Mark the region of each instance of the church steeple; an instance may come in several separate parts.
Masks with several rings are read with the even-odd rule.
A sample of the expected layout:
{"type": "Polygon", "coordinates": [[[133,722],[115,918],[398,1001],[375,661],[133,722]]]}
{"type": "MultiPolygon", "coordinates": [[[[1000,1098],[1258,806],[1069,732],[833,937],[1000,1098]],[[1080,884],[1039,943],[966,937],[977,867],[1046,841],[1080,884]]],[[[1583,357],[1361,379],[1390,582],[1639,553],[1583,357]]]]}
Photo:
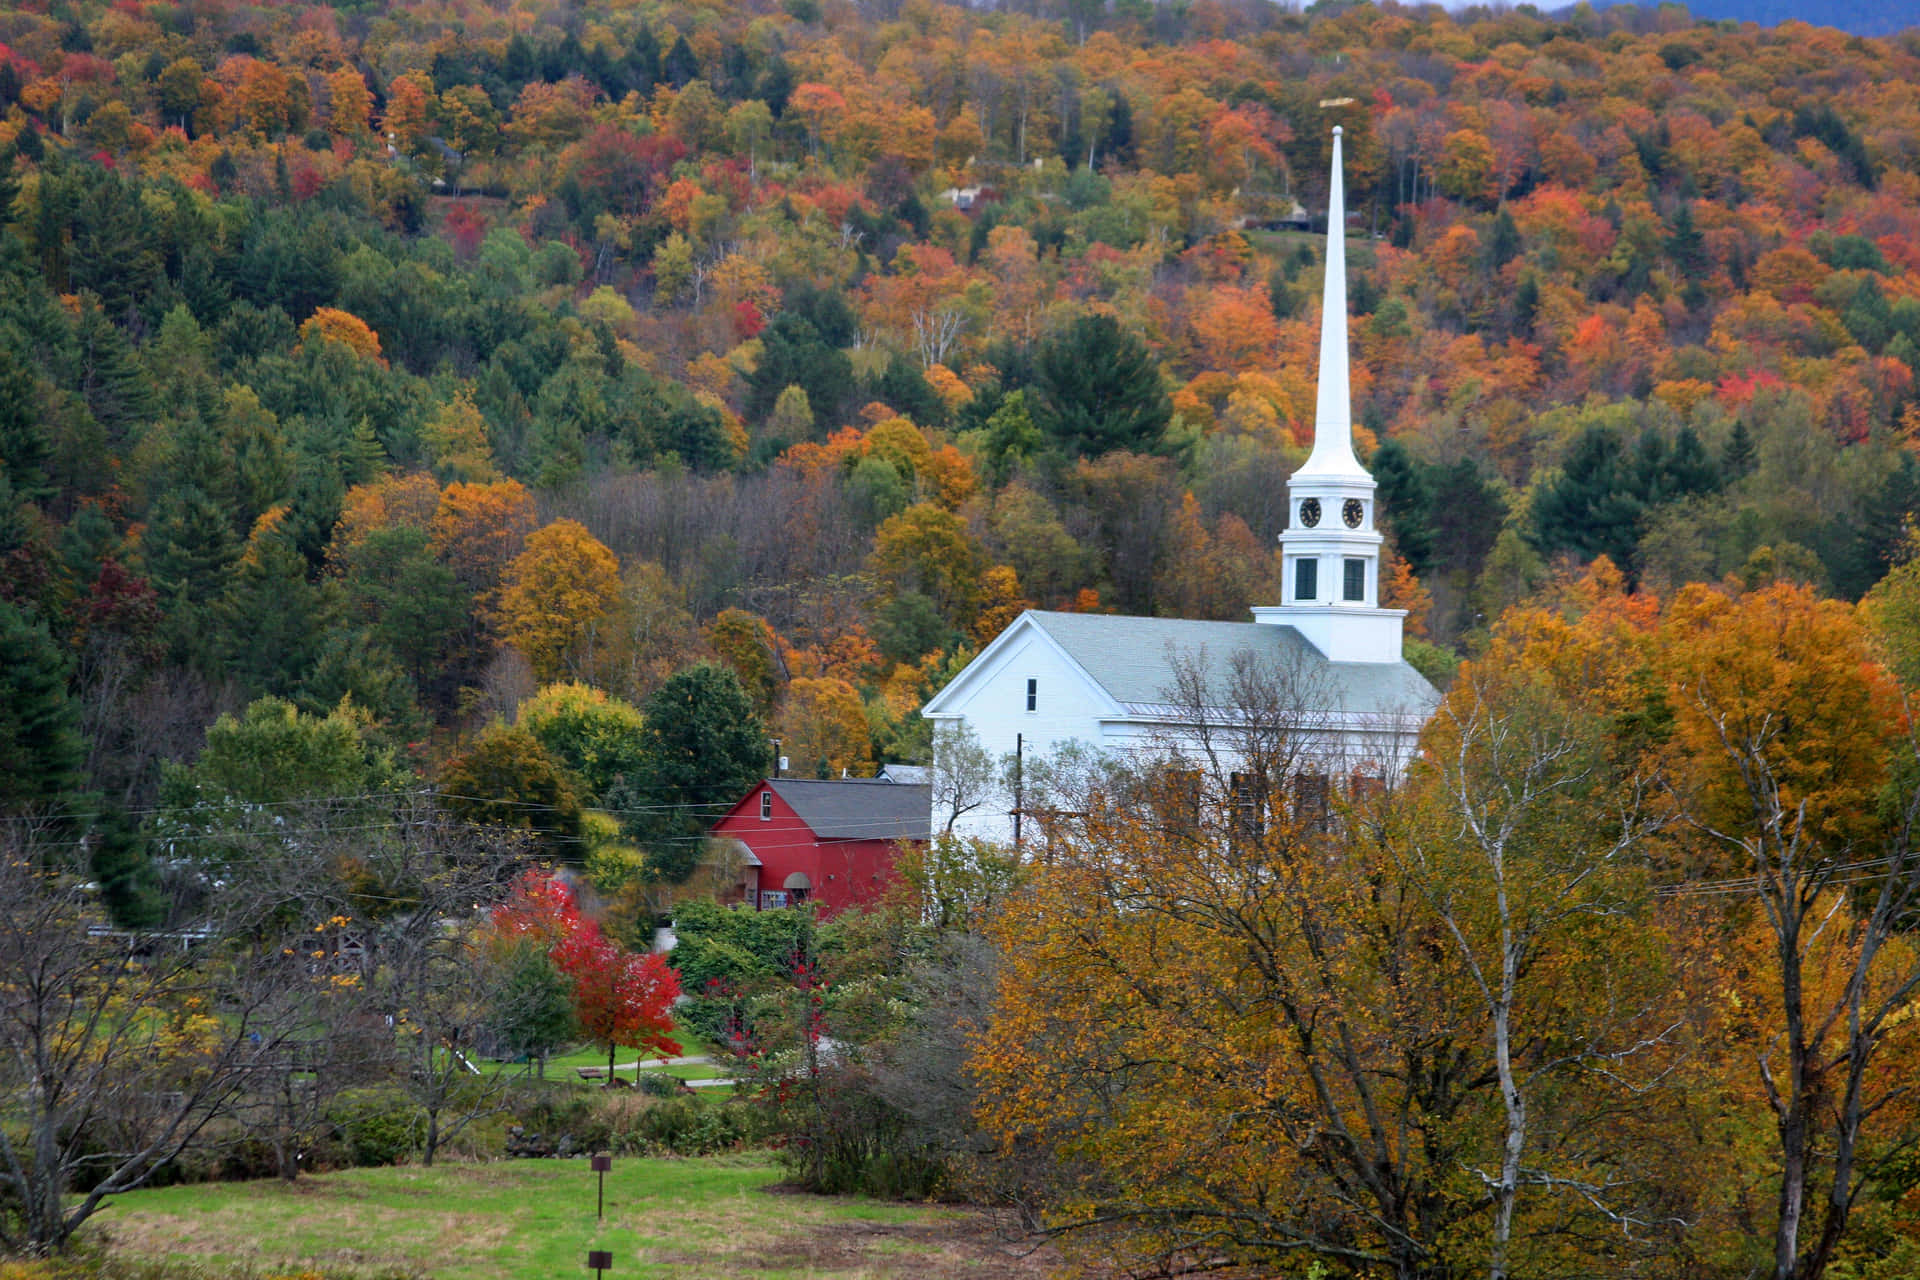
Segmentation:
{"type": "Polygon", "coordinates": [[[1342,144],[1342,128],[1334,128],[1333,138],[1315,422],[1314,448],[1298,475],[1367,475],[1353,454],[1345,250],[1345,223],[1342,144]]]}
{"type": "Polygon", "coordinates": [[[1347,662],[1400,662],[1403,611],[1379,609],[1379,551],[1383,540],[1375,525],[1374,481],[1353,452],[1345,261],[1345,218],[1342,167],[1342,129],[1334,128],[1314,445],[1308,459],[1288,480],[1290,527],[1282,536],[1285,597],[1280,605],[1253,609],[1256,621],[1292,626],[1331,660],[1347,662]]]}

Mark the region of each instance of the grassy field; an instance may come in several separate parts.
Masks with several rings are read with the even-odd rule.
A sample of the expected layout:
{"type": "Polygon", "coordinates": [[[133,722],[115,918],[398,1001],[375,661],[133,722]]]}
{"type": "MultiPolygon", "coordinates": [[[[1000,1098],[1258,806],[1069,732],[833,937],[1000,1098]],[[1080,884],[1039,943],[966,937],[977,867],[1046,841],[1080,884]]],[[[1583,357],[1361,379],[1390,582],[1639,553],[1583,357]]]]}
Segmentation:
{"type": "Polygon", "coordinates": [[[432,1277],[436,1280],[530,1280],[582,1273],[588,1249],[612,1250],[615,1280],[665,1280],[669,1277],[870,1280],[950,1280],[1043,1276],[1050,1258],[1001,1237],[1001,1224],[976,1211],[780,1193],[778,1169],[762,1155],[692,1160],[618,1159],[606,1180],[606,1222],[595,1220],[595,1180],[584,1160],[523,1161],[358,1170],[308,1177],[292,1187],[272,1181],[175,1187],[123,1195],[100,1219],[97,1233],[111,1256],[181,1264],[202,1275],[309,1273],[336,1280],[432,1277]]]}

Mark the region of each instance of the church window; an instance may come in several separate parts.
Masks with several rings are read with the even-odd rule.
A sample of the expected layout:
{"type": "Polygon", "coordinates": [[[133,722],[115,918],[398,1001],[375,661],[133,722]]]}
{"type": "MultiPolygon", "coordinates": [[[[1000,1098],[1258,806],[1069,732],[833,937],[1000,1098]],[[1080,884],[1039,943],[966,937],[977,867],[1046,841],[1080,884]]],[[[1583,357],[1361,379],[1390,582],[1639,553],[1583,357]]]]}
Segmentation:
{"type": "Polygon", "coordinates": [[[1366,564],[1363,558],[1347,558],[1344,562],[1344,582],[1343,599],[1350,602],[1365,600],[1366,564]]]}
{"type": "Polygon", "coordinates": [[[1235,773],[1231,774],[1229,798],[1230,839],[1237,850],[1244,841],[1257,841],[1264,834],[1264,814],[1266,795],[1266,777],[1259,773],[1235,773]]]}
{"type": "Polygon", "coordinates": [[[1329,780],[1324,774],[1300,773],[1293,778],[1294,815],[1297,822],[1304,830],[1325,831],[1331,826],[1331,798],[1329,780]]]}
{"type": "Polygon", "coordinates": [[[1026,699],[1025,710],[1034,713],[1037,709],[1037,679],[1029,678],[1026,682],[1026,699]]]}
{"type": "Polygon", "coordinates": [[[1171,834],[1191,834],[1199,828],[1203,778],[1198,770],[1170,768],[1161,772],[1155,781],[1148,800],[1163,829],[1171,834]]]}
{"type": "Polygon", "coordinates": [[[1296,581],[1295,598],[1299,601],[1311,601],[1317,597],[1317,561],[1310,559],[1303,559],[1296,562],[1296,581]]]}

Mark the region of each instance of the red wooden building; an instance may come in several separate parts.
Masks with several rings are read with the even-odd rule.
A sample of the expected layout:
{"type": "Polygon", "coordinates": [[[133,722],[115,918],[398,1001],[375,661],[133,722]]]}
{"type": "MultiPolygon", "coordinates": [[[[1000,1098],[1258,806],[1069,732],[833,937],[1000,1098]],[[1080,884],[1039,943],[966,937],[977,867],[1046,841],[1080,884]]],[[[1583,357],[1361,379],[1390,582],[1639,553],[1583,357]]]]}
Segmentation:
{"type": "Polygon", "coordinates": [[[715,840],[737,842],[742,867],[734,898],[764,909],[813,902],[823,916],[875,901],[897,877],[895,858],[897,841],[926,841],[932,824],[930,786],[877,779],[816,781],[780,778],[765,780],[734,806],[710,831],[715,840]]]}

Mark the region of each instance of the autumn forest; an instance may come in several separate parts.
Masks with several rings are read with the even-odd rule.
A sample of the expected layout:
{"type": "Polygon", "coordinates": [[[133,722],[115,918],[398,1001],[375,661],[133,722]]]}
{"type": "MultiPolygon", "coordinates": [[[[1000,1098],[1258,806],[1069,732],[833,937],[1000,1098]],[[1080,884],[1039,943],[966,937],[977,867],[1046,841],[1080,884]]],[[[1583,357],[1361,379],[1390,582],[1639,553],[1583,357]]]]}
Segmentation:
{"type": "Polygon", "coordinates": [[[782,754],[807,778],[930,758],[922,704],[1025,607],[1231,620],[1279,599],[1285,480],[1311,446],[1331,129],[1343,127],[1356,451],[1380,484],[1383,605],[1407,610],[1407,658],[1449,696],[1426,745],[1427,782],[1341,825],[1339,872],[1302,857],[1329,837],[1290,818],[1256,834],[1287,874],[1239,882],[1164,830],[1077,828],[1029,882],[979,849],[935,852],[916,885],[1027,994],[969,1016],[992,1044],[965,1086],[1005,1164],[982,1182],[1042,1222],[1104,1223],[1085,1256],[1116,1265],[1317,1265],[1400,1277],[1486,1273],[1480,1233],[1497,1224],[1491,1272],[1898,1276],[1920,1252],[1913,1114],[1892,1049],[1913,989],[1914,769],[1904,697],[1920,670],[1920,39],[1693,21],[1683,11],[1200,0],[1037,0],[976,8],[927,0],[336,0],[8,0],[0,20],[0,823],[87,871],[116,926],[182,928],[205,906],[182,888],[183,850],[263,837],[273,806],[326,802],[331,818],[430,783],[458,822],[521,832],[520,854],[582,867],[628,943],[695,879],[702,831],[782,754]],[[1794,1062],[1742,1078],[1699,1046],[1765,1035],[1804,1002],[1814,1023],[1782,1032],[1794,1062]],[[1465,1069],[1452,1031],[1527,1021],[1541,1029],[1465,1069]],[[1046,1025],[1033,993],[1111,1014],[1107,1039],[1046,1025]],[[1441,891],[1490,868],[1520,923],[1441,891]],[[1611,1000],[1606,1028],[1582,1027],[1543,973],[1611,1000]],[[1224,1116],[1234,1098],[1299,1139],[1245,1141],[1224,1116]],[[1747,877],[1772,885],[1734,925],[1703,918],[1747,877]],[[1182,1061],[1164,1088],[1120,1101],[1166,1044],[1182,1061]],[[1162,1202],[1138,1156],[1190,1161],[1162,1202]],[[1690,1189],[1679,1170],[1716,1159],[1751,1171],[1690,1189]],[[1291,1053],[1315,1085],[1277,1084],[1254,1065],[1291,1053]],[[1139,910],[1079,917],[1088,883],[1139,910]],[[1386,1158],[1328,1122],[1367,1113],[1386,1158]],[[1246,1011],[1222,972],[1276,983],[1246,1011]],[[1550,849],[1507,897],[1512,849],[1550,849]],[[1366,1009],[1333,1038],[1313,1011],[1366,1009]],[[1594,871],[1571,832],[1613,842],[1594,871]],[[1330,937],[1375,941],[1332,963],[1330,937]]]}

